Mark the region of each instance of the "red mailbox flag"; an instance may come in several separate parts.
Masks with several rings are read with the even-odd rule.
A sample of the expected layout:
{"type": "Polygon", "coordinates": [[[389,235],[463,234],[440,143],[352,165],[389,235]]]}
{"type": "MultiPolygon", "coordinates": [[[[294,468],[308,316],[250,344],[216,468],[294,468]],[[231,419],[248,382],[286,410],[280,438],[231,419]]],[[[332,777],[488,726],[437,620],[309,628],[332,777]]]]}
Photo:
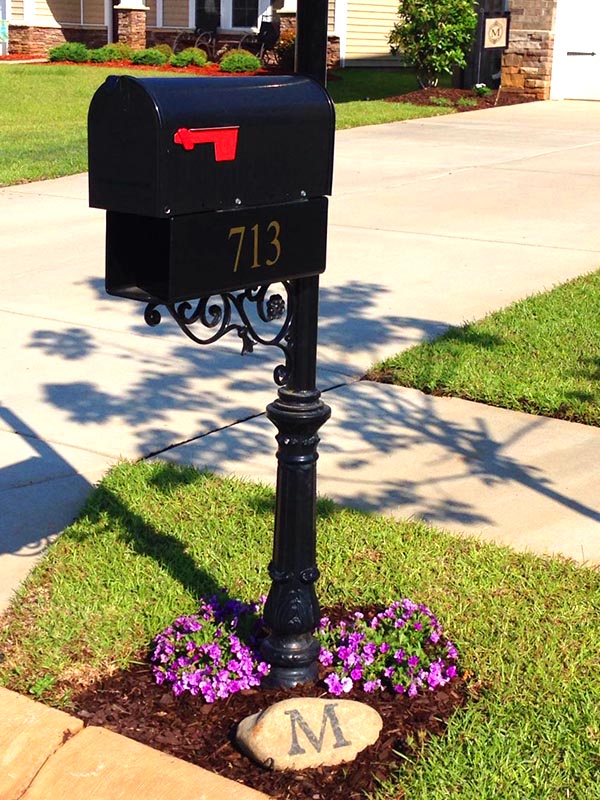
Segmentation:
{"type": "Polygon", "coordinates": [[[214,144],[215,160],[218,162],[235,160],[236,156],[239,126],[231,127],[196,129],[179,128],[174,135],[174,142],[183,146],[186,151],[192,151],[196,144],[201,144],[210,143],[214,144]]]}

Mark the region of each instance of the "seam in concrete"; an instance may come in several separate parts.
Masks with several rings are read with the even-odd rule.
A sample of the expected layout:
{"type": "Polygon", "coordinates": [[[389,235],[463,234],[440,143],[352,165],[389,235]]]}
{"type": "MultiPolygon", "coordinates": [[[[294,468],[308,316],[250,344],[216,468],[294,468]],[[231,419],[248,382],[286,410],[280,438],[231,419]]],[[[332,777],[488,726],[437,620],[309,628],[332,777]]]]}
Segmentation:
{"type": "MultiPolygon", "coordinates": [[[[43,442],[45,444],[63,447],[67,447],[71,449],[96,455],[111,459],[117,458],[116,454],[94,450],[76,445],[71,443],[52,439],[36,434],[24,432],[10,428],[3,428],[0,424],[0,433],[3,434],[13,435],[23,439],[43,442]]],[[[78,474],[77,472],[73,471],[73,474],[78,474]]],[[[65,477],[68,475],[64,475],[60,477],[65,477]]]]}
{"type": "MultiPolygon", "coordinates": [[[[196,436],[169,445],[160,449],[139,457],[138,462],[157,457],[164,453],[199,440],[211,435],[237,426],[249,421],[265,416],[265,411],[253,414],[241,419],[220,427],[212,429],[196,436]]],[[[331,391],[335,389],[343,388],[363,379],[359,377],[351,381],[333,385],[321,390],[321,394],[331,391]]]]}
{"type": "MultiPolygon", "coordinates": [[[[78,731],[69,735],[67,731],[63,736],[63,741],[51,752],[40,766],[22,792],[18,796],[17,800],[20,800],[26,796],[36,779],[45,768],[49,762],[66,743],[77,736],[82,731],[78,731]]],[[[80,729],[84,731],[84,728],[80,729]]]]}
{"type": "Polygon", "coordinates": [[[40,486],[71,478],[76,478],[85,479],[79,472],[72,470],[70,472],[45,478],[38,480],[34,480],[18,482],[6,487],[0,489],[0,495],[12,491],[18,490],[22,488],[27,488],[33,486],[40,486]]]}
{"type": "Polygon", "coordinates": [[[160,449],[141,456],[136,460],[139,462],[156,457],[164,453],[182,446],[202,439],[214,433],[220,432],[260,417],[264,416],[266,412],[259,412],[248,416],[244,418],[210,430],[185,440],[168,445],[160,449]]]}

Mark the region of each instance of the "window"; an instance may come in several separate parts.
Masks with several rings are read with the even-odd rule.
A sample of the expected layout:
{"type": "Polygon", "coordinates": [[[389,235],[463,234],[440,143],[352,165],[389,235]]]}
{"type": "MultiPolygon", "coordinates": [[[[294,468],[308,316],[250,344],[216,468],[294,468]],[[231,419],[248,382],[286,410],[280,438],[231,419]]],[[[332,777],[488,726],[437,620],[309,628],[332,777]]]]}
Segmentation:
{"type": "Polygon", "coordinates": [[[234,28],[243,27],[243,28],[256,26],[258,18],[258,4],[257,0],[232,0],[232,25],[234,28]]]}
{"type": "Polygon", "coordinates": [[[217,27],[223,29],[258,29],[263,15],[270,18],[266,13],[270,7],[269,0],[196,0],[196,10],[195,27],[202,31],[214,31],[217,27]]]}

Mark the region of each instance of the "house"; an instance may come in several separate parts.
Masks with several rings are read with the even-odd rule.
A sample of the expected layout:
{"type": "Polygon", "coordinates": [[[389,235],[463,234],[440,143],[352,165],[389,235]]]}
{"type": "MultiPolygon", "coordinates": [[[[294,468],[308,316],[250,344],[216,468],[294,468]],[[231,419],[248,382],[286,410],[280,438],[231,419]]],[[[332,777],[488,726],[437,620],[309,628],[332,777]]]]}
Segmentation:
{"type": "MultiPolygon", "coordinates": [[[[111,41],[126,41],[138,47],[164,42],[173,44],[177,35],[188,34],[187,43],[194,43],[196,29],[216,29],[221,37],[240,37],[251,31],[258,31],[262,20],[275,20],[282,30],[293,26],[296,0],[145,0],[121,0],[117,6],[110,0],[0,0],[0,20],[8,20],[9,50],[13,53],[41,53],[66,40],[83,42],[95,48],[111,41]]],[[[511,12],[510,43],[501,60],[501,84],[504,91],[523,93],[539,99],[566,98],[600,99],[600,0],[480,0],[480,7],[491,13],[509,8],[511,12]]],[[[390,54],[387,39],[397,15],[398,0],[329,0],[330,62],[348,66],[398,66],[399,60],[390,54]]]]}
{"type": "MultiPolygon", "coordinates": [[[[0,19],[8,20],[9,48],[10,53],[46,53],[49,48],[65,41],[81,41],[93,48],[114,41],[126,41],[138,47],[164,42],[172,44],[182,31],[189,31],[189,43],[193,43],[195,30],[216,27],[223,36],[239,35],[258,30],[262,21],[277,18],[282,30],[294,25],[296,0],[179,0],[122,0],[117,6],[110,0],[0,0],[0,19]]],[[[341,58],[343,64],[396,66],[399,60],[390,54],[386,40],[397,14],[397,0],[331,0],[329,8],[329,31],[334,60],[341,58]]]]}

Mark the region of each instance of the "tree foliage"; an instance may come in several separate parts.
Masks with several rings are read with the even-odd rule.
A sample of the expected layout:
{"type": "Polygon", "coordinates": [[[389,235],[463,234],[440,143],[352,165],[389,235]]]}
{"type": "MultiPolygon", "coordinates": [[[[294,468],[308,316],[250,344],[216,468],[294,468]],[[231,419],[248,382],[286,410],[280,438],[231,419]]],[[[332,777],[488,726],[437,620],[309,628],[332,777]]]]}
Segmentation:
{"type": "Polygon", "coordinates": [[[399,18],[391,32],[388,40],[393,53],[399,52],[416,68],[419,81],[422,87],[436,85],[441,72],[451,74],[453,67],[466,67],[466,56],[470,50],[477,21],[477,14],[473,0],[400,0],[398,12],[399,18]]]}

